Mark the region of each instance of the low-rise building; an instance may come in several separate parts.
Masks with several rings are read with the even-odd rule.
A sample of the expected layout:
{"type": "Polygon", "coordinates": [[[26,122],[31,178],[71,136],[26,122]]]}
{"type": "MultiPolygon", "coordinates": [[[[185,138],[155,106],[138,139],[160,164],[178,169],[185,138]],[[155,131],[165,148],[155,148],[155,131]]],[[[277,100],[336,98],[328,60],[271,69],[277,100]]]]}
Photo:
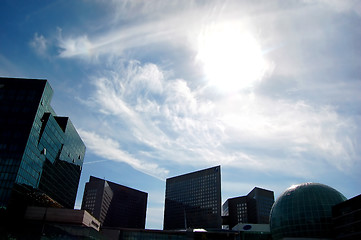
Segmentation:
{"type": "Polygon", "coordinates": [[[89,227],[99,231],[100,227],[100,222],[88,212],[84,210],[67,209],[61,208],[53,208],[37,207],[31,206],[27,208],[24,218],[29,221],[39,221],[45,223],[54,223],[70,225],[76,225],[80,226],[89,227]]]}

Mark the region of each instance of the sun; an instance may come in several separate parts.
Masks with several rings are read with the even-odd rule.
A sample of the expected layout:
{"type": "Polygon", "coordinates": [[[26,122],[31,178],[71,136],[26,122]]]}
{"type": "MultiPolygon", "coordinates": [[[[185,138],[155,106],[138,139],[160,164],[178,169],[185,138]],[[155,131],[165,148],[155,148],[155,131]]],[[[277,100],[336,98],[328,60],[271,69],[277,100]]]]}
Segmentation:
{"type": "Polygon", "coordinates": [[[248,32],[243,29],[240,24],[234,23],[223,23],[221,24],[213,24],[204,28],[199,35],[198,40],[198,50],[197,59],[202,63],[204,72],[205,75],[210,84],[221,90],[230,91],[236,91],[249,88],[261,79],[265,72],[267,65],[262,53],[262,50],[256,39],[248,32]]]}

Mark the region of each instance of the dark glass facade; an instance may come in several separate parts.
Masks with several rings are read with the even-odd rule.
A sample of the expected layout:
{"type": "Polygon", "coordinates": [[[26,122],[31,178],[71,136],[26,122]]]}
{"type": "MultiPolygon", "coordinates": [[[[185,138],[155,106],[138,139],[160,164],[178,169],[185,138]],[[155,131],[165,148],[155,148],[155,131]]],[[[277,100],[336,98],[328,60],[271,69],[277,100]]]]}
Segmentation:
{"type": "Polygon", "coordinates": [[[47,199],[51,199],[68,208],[73,208],[75,201],[85,150],[85,146],[68,117],[57,117],[50,104],[53,92],[47,80],[7,78],[0,78],[0,161],[0,208],[6,209],[14,196],[21,196],[21,189],[25,189],[27,197],[30,191],[45,195],[47,199]]]}
{"type": "Polygon", "coordinates": [[[89,182],[87,182],[85,187],[82,204],[82,208],[88,211],[100,221],[102,225],[106,225],[110,219],[105,217],[107,216],[111,201],[113,197],[113,192],[109,185],[107,181],[100,179],[91,176],[89,182]],[[104,221],[107,220],[107,222],[104,221]]]}
{"type": "Polygon", "coordinates": [[[164,229],[167,230],[193,228],[220,229],[222,221],[221,216],[221,179],[220,166],[216,166],[211,168],[166,179],[166,191],[164,217],[164,229]]]}
{"type": "Polygon", "coordinates": [[[338,204],[332,207],[332,213],[335,239],[340,240],[344,240],[361,239],[361,195],[359,195],[338,204]]]}
{"type": "Polygon", "coordinates": [[[340,192],[326,185],[315,183],[305,183],[299,185],[293,186],[285,191],[277,200],[273,206],[271,211],[270,226],[272,237],[275,240],[286,238],[323,238],[321,239],[333,238],[332,213],[332,208],[333,206],[346,200],[346,199],[340,192]]]}
{"type": "Polygon", "coordinates": [[[248,221],[249,223],[262,224],[268,224],[269,222],[270,212],[274,202],[274,192],[272,191],[255,187],[247,196],[247,203],[248,221]]]}
{"type": "Polygon", "coordinates": [[[241,196],[243,197],[239,197],[228,199],[223,205],[223,216],[225,216],[227,220],[226,224],[224,224],[230,226],[227,228],[231,229],[236,225],[239,223],[248,223],[247,201],[247,196],[241,196]]]}
{"type": "Polygon", "coordinates": [[[226,218],[230,229],[239,223],[267,224],[269,223],[269,218],[271,209],[274,202],[274,195],[273,191],[255,187],[248,195],[229,199],[223,204],[223,214],[226,218]]]}
{"type": "Polygon", "coordinates": [[[147,200],[148,194],[144,192],[130,188],[108,181],[91,176],[85,187],[82,204],[82,209],[89,211],[92,215],[98,219],[104,227],[112,227],[133,228],[144,229],[145,225],[147,205],[147,200]]]}

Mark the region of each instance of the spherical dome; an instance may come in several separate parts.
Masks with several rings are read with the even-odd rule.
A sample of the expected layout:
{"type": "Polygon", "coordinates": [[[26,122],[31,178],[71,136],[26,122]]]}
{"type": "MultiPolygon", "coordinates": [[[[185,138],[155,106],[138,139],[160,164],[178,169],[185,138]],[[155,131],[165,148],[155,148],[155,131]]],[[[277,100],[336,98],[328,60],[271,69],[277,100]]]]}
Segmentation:
{"type": "Polygon", "coordinates": [[[331,233],[332,223],[332,206],[337,204],[346,200],[346,198],[338,191],[326,185],[315,183],[306,183],[294,186],[293,186],[288,189],[277,199],[272,208],[270,216],[270,228],[273,240],[278,240],[286,237],[315,238],[323,238],[332,237],[331,233]]]}

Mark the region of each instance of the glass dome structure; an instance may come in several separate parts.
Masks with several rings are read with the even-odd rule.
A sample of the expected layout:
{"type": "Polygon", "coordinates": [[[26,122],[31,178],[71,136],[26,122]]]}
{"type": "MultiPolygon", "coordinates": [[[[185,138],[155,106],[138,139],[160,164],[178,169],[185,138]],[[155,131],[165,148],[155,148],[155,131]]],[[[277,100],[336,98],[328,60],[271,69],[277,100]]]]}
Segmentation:
{"type": "Polygon", "coordinates": [[[303,238],[325,238],[332,237],[332,206],[337,204],[346,200],[345,196],[336,190],[326,185],[315,183],[306,183],[293,186],[286,190],[277,200],[274,204],[270,214],[270,228],[273,240],[276,240],[288,237],[303,238]]]}

